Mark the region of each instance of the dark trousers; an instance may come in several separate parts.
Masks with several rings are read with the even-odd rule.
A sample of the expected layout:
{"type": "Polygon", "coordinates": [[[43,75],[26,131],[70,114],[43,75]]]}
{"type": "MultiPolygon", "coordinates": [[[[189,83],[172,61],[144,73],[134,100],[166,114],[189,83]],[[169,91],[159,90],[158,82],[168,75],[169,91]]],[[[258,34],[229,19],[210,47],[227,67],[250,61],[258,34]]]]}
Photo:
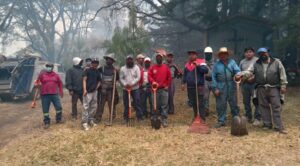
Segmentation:
{"type": "MultiPolygon", "coordinates": [[[[245,112],[245,116],[250,120],[252,120],[253,115],[252,114],[252,110],[251,103],[255,86],[255,84],[243,83],[242,86],[243,101],[245,112]]],[[[255,114],[255,119],[260,120],[261,120],[261,114],[258,108],[258,105],[254,105],[255,109],[254,116],[255,114]]]]}
{"type": "MultiPolygon", "coordinates": [[[[139,89],[135,89],[137,90],[132,90],[131,93],[131,101],[133,101],[134,107],[136,111],[136,115],[137,119],[142,119],[142,115],[141,102],[139,89]]],[[[126,121],[128,118],[128,111],[129,103],[128,94],[127,90],[123,90],[123,97],[124,111],[123,116],[126,121]]],[[[132,111],[133,109],[133,104],[132,106],[132,111]]]]}
{"type": "Polygon", "coordinates": [[[198,112],[199,109],[200,115],[200,117],[204,120],[205,120],[206,112],[205,114],[204,101],[204,87],[198,87],[198,106],[199,106],[198,110],[197,109],[197,102],[196,104],[197,100],[196,93],[196,88],[187,88],[188,96],[188,98],[191,103],[193,108],[194,116],[195,118],[198,114],[198,112]]]}
{"type": "Polygon", "coordinates": [[[140,88],[141,102],[141,103],[143,115],[147,117],[149,113],[150,112],[152,112],[153,108],[153,103],[151,89],[149,88],[142,88],[141,90],[140,88]],[[149,111],[148,113],[148,108],[147,106],[149,102],[150,111],[149,111]]]}
{"type": "Polygon", "coordinates": [[[50,118],[49,113],[50,105],[52,102],[54,106],[56,111],[56,120],[57,122],[61,121],[62,115],[62,108],[60,100],[58,95],[56,94],[52,95],[48,94],[50,95],[41,95],[41,99],[42,107],[44,118],[44,123],[46,124],[50,124],[50,118]]]}
{"type": "MultiPolygon", "coordinates": [[[[99,91],[100,92],[98,99],[98,103],[97,110],[95,115],[95,119],[98,121],[101,121],[104,110],[105,104],[108,103],[109,111],[109,115],[111,114],[112,98],[113,89],[108,89],[99,91]]],[[[115,102],[114,101],[113,118],[117,117],[116,116],[116,102],[115,102]]],[[[118,100],[117,99],[115,94],[115,99],[114,99],[115,101],[118,100]]]]}
{"type": "Polygon", "coordinates": [[[277,88],[270,88],[258,87],[257,92],[258,97],[259,109],[261,110],[262,116],[262,120],[264,124],[265,125],[271,127],[272,127],[272,120],[273,118],[274,128],[279,129],[283,129],[282,121],[281,117],[282,107],[280,100],[280,90],[277,88]]]}
{"type": "Polygon", "coordinates": [[[173,80],[168,88],[168,112],[169,114],[173,114],[175,113],[174,102],[175,88],[175,84],[174,80],[173,80]]]}
{"type": "Polygon", "coordinates": [[[83,99],[82,94],[76,93],[74,92],[72,95],[71,99],[72,105],[72,114],[71,112],[72,117],[77,117],[78,110],[77,112],[78,109],[77,108],[77,103],[79,99],[82,105],[83,101],[83,99]]]}

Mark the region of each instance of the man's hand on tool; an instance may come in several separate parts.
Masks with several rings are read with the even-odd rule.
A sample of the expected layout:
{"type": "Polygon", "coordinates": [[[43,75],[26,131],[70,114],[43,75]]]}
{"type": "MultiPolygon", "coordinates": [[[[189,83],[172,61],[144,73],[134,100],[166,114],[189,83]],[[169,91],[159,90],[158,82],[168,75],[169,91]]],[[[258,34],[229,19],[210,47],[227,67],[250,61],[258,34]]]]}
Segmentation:
{"type": "Polygon", "coordinates": [[[181,90],[184,91],[185,91],[186,87],[185,84],[182,84],[181,86],[181,90]]]}
{"type": "Polygon", "coordinates": [[[220,96],[220,92],[219,89],[217,89],[214,91],[214,95],[217,97],[220,96]]]}
{"type": "Polygon", "coordinates": [[[287,90],[286,91],[286,87],[281,87],[280,92],[281,94],[285,94],[287,90]]]}

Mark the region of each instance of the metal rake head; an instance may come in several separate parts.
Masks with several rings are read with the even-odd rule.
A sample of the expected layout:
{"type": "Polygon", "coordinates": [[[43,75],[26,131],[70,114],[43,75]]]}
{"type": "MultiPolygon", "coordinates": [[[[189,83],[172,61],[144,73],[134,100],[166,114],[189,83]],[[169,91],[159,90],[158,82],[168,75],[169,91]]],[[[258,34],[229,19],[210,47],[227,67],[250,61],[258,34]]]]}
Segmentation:
{"type": "Polygon", "coordinates": [[[127,123],[127,127],[131,127],[135,126],[135,119],[133,118],[128,118],[127,123]]]}

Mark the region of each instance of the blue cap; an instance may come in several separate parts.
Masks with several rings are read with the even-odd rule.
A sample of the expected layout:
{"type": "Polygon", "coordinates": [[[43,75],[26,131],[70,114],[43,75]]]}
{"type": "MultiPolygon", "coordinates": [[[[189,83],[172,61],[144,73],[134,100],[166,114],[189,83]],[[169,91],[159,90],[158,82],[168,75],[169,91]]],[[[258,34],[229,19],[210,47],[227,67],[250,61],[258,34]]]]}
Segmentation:
{"type": "Polygon", "coordinates": [[[263,47],[261,49],[260,47],[257,51],[258,55],[260,53],[267,53],[268,51],[268,49],[263,47]]]}

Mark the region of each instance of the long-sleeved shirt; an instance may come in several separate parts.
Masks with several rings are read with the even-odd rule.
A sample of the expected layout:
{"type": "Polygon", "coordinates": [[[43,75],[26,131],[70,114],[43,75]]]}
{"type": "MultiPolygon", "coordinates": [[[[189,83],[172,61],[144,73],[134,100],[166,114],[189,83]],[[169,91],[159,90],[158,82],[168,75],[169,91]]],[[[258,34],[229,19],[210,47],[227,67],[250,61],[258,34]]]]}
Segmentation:
{"type": "Polygon", "coordinates": [[[229,59],[228,58],[226,66],[222,61],[218,60],[215,64],[212,73],[212,89],[217,89],[221,90],[222,89],[227,85],[233,83],[233,78],[236,74],[240,72],[240,69],[236,63],[233,59],[229,59]]]}
{"type": "Polygon", "coordinates": [[[41,87],[40,91],[41,95],[58,94],[58,93],[62,94],[63,92],[63,85],[61,80],[59,76],[59,75],[52,71],[53,72],[41,72],[39,76],[38,77],[37,81],[40,82],[41,86],[41,87]]]}
{"type": "Polygon", "coordinates": [[[196,86],[195,69],[197,72],[197,86],[203,86],[205,82],[204,75],[208,73],[208,68],[206,64],[204,59],[197,59],[196,61],[197,65],[196,66],[190,62],[188,62],[185,66],[182,79],[182,84],[187,84],[187,88],[195,88],[196,86]]]}
{"type": "Polygon", "coordinates": [[[125,66],[121,67],[120,72],[120,83],[124,86],[124,90],[128,84],[132,88],[130,89],[135,90],[139,88],[139,84],[138,84],[141,78],[141,73],[139,67],[136,65],[135,64],[132,68],[128,68],[125,64],[125,66]]]}
{"type": "Polygon", "coordinates": [[[172,79],[170,70],[168,66],[164,64],[160,65],[156,65],[158,64],[151,66],[148,73],[148,78],[151,85],[154,82],[158,83],[158,88],[167,88],[171,83],[172,79]]]}
{"type": "Polygon", "coordinates": [[[249,60],[247,58],[243,59],[240,63],[239,66],[242,72],[243,71],[247,71],[251,70],[258,59],[257,57],[253,57],[253,58],[249,60]]]}

